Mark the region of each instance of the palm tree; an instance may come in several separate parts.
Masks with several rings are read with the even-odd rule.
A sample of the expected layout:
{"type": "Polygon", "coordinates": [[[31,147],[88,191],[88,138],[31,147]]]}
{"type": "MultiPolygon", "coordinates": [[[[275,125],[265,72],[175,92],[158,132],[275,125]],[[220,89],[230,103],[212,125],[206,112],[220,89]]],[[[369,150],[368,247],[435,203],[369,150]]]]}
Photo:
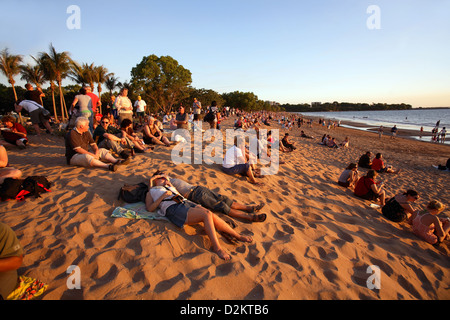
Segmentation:
{"type": "MultiPolygon", "coordinates": [[[[41,69],[39,65],[31,66],[33,65],[28,64],[26,65],[22,65],[20,66],[21,80],[23,80],[27,82],[28,83],[33,83],[40,90],[42,86],[45,81],[44,74],[43,70],[41,69]]],[[[40,97],[41,103],[43,105],[42,97],[40,97]]]]}
{"type": "MultiPolygon", "coordinates": [[[[107,67],[106,69],[103,65],[101,66],[95,67],[94,71],[95,80],[98,85],[97,87],[99,100],[101,101],[102,83],[105,83],[107,79],[111,76],[113,76],[113,73],[109,73],[107,67]]],[[[102,115],[101,105],[100,107],[100,112],[102,115]]]]}
{"type": "Polygon", "coordinates": [[[6,48],[0,52],[0,69],[4,75],[8,78],[8,82],[12,85],[15,101],[18,100],[14,85],[15,83],[14,77],[20,73],[20,64],[23,58],[21,55],[10,55],[8,48],[6,48]]]}
{"type": "Polygon", "coordinates": [[[109,90],[111,97],[112,95],[113,90],[121,85],[119,81],[117,80],[119,79],[118,77],[114,77],[112,73],[105,81],[105,85],[108,90],[109,90]]]}
{"type": "MultiPolygon", "coordinates": [[[[9,54],[8,48],[6,48],[0,52],[0,69],[4,75],[8,78],[8,81],[11,85],[13,90],[15,101],[18,100],[16,91],[14,86],[15,82],[14,77],[20,73],[20,64],[23,59],[21,55],[13,55],[9,54]]],[[[19,111],[19,120],[21,124],[22,122],[21,113],[19,111]]]]}
{"type": "Polygon", "coordinates": [[[57,116],[55,98],[54,93],[55,95],[55,86],[54,81],[56,81],[56,76],[51,67],[46,59],[41,57],[42,58],[38,59],[33,56],[32,57],[36,62],[40,69],[42,70],[44,79],[50,82],[50,86],[52,97],[52,101],[54,114],[56,122],[59,123],[58,117],[57,116]]]}
{"type": "Polygon", "coordinates": [[[89,84],[89,80],[86,74],[84,67],[75,61],[72,61],[71,68],[71,69],[68,75],[69,77],[70,78],[78,84],[80,84],[83,88],[88,82],[89,84]]]}
{"type": "Polygon", "coordinates": [[[45,60],[52,72],[54,72],[59,89],[60,99],[62,115],[62,120],[65,121],[65,113],[68,117],[67,108],[65,104],[62,87],[62,80],[68,76],[70,69],[72,60],[70,57],[70,53],[65,51],[58,53],[55,49],[52,44],[50,44],[49,53],[43,52],[40,53],[41,58],[45,60]]]}

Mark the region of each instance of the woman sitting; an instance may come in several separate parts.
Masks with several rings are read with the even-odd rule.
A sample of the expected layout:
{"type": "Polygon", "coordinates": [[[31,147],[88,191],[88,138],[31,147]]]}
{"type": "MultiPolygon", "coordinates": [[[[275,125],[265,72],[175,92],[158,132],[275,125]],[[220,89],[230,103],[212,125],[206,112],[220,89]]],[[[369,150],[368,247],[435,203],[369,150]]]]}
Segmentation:
{"type": "Polygon", "coordinates": [[[120,124],[120,129],[122,133],[122,138],[128,138],[128,140],[132,143],[128,146],[131,148],[136,152],[139,153],[144,153],[146,149],[144,145],[134,132],[132,126],[132,121],[126,118],[125,117],[120,124]]]}
{"type": "Polygon", "coordinates": [[[164,145],[168,147],[171,145],[171,144],[167,137],[164,136],[160,130],[156,125],[155,120],[153,117],[149,116],[146,120],[146,124],[144,125],[143,132],[143,139],[146,144],[164,145]]]}
{"type": "Polygon", "coordinates": [[[383,215],[388,219],[395,222],[400,222],[406,219],[411,215],[418,212],[418,211],[414,209],[411,203],[415,202],[419,197],[418,193],[414,190],[408,190],[402,194],[398,194],[390,199],[386,203],[384,207],[383,205],[382,211],[383,215]]]}
{"type": "Polygon", "coordinates": [[[150,180],[150,189],[147,194],[145,202],[147,210],[151,212],[158,210],[160,214],[166,217],[179,228],[182,228],[185,224],[188,225],[203,223],[206,232],[212,244],[214,250],[222,259],[227,260],[231,259],[230,255],[221,248],[216,232],[222,232],[240,241],[249,243],[253,241],[252,238],[237,233],[223,220],[205,208],[190,201],[181,196],[162,172],[157,171],[150,180]]]}
{"type": "Polygon", "coordinates": [[[431,244],[435,244],[449,238],[450,224],[449,218],[438,218],[437,215],[444,210],[444,206],[440,201],[433,200],[428,204],[427,209],[421,212],[417,212],[410,217],[409,222],[412,226],[415,234],[423,239],[427,242],[431,244]]]}
{"type": "Polygon", "coordinates": [[[281,141],[281,143],[287,150],[291,152],[295,150],[296,150],[296,148],[289,140],[289,133],[285,133],[285,135],[281,141]]]}
{"type": "Polygon", "coordinates": [[[400,170],[396,171],[394,170],[392,166],[386,166],[383,160],[383,157],[381,153],[377,153],[375,159],[373,159],[371,166],[371,168],[379,173],[392,173],[396,174],[400,172],[400,170]]]}
{"type": "Polygon", "coordinates": [[[358,173],[357,168],[358,168],[357,164],[353,163],[350,163],[348,167],[344,170],[338,180],[339,185],[347,188],[356,186],[355,185],[358,180],[358,173]]]}
{"type": "Polygon", "coordinates": [[[17,146],[22,149],[24,149],[28,142],[26,129],[19,123],[17,123],[14,117],[10,116],[4,116],[1,120],[6,127],[6,129],[1,131],[2,136],[5,141],[9,143],[17,146]]]}
{"type": "Polygon", "coordinates": [[[375,182],[374,180],[377,174],[374,170],[369,170],[366,175],[360,178],[357,182],[354,190],[354,194],[359,197],[367,200],[374,201],[379,200],[381,206],[385,206],[385,191],[381,188],[383,188],[383,183],[375,182]]]}

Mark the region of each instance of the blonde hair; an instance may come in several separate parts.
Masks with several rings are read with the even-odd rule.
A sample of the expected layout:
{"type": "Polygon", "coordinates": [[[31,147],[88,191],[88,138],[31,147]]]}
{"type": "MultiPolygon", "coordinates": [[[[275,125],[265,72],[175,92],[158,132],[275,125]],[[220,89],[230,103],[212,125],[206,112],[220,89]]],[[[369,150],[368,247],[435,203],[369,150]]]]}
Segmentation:
{"type": "Polygon", "coordinates": [[[444,209],[444,205],[440,202],[436,200],[432,200],[427,206],[427,208],[431,210],[435,210],[442,211],[444,209]]]}

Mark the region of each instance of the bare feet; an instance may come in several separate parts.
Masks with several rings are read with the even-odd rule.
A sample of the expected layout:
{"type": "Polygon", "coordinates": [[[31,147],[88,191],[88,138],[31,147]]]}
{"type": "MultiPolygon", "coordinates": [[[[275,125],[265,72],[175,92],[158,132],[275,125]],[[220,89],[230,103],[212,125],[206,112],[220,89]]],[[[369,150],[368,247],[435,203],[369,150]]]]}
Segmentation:
{"type": "Polygon", "coordinates": [[[220,248],[218,249],[215,250],[215,251],[220,258],[224,260],[226,260],[226,261],[231,259],[231,256],[222,249],[220,248]]]}

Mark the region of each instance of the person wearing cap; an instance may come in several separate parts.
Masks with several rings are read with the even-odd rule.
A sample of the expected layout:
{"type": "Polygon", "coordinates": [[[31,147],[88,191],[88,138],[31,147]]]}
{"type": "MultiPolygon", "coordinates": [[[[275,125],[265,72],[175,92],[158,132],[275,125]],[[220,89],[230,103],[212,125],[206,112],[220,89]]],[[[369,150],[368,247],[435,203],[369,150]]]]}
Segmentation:
{"type": "Polygon", "coordinates": [[[136,100],[134,106],[136,109],[136,116],[138,117],[140,125],[143,125],[143,123],[145,116],[146,107],[147,105],[145,101],[143,100],[142,100],[141,96],[138,96],[137,101],[136,100]]]}
{"type": "Polygon", "coordinates": [[[242,235],[233,230],[225,221],[207,209],[188,200],[183,197],[170,182],[169,178],[162,171],[158,171],[154,173],[149,182],[150,188],[146,196],[145,203],[147,211],[151,212],[158,211],[159,214],[167,218],[178,227],[182,228],[186,225],[193,225],[203,223],[206,233],[211,241],[214,252],[222,259],[230,261],[231,257],[221,246],[217,236],[217,231],[225,235],[236,240],[249,243],[254,240],[250,237],[242,235]]]}

